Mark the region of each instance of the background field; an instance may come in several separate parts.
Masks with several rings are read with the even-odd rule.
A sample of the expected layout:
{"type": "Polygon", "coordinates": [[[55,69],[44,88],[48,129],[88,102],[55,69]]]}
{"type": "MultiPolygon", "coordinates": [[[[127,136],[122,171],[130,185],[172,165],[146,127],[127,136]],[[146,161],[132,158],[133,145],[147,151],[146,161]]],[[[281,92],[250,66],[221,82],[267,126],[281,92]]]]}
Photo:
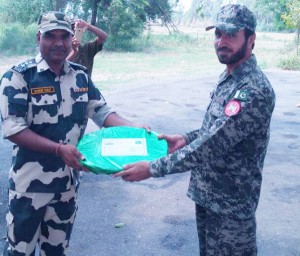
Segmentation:
{"type": "MultiPolygon", "coordinates": [[[[149,82],[161,79],[184,77],[204,75],[214,73],[218,74],[225,68],[218,61],[215,55],[213,44],[214,33],[211,31],[205,32],[204,28],[192,27],[179,27],[180,33],[169,35],[168,31],[165,27],[157,26],[153,26],[150,31],[145,32],[145,36],[149,45],[143,52],[111,52],[103,51],[97,54],[95,58],[94,68],[92,77],[94,81],[101,90],[114,90],[119,88],[125,83],[127,85],[134,81],[134,84],[142,83],[146,80],[149,82]]],[[[257,57],[259,66],[264,69],[274,69],[278,68],[280,61],[290,55],[296,55],[296,51],[293,47],[295,38],[295,34],[273,33],[258,33],[254,52],[257,57]]],[[[8,69],[20,61],[25,60],[32,56],[21,56],[15,57],[0,56],[0,76],[8,69]]]]}

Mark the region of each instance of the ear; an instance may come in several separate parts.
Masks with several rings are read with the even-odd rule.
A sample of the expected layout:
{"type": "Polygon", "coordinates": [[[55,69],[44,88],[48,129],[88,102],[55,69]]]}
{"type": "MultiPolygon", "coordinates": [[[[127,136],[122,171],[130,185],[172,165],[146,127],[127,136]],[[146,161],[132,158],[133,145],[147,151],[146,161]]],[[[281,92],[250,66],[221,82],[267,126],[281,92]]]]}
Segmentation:
{"type": "Polygon", "coordinates": [[[248,39],[248,44],[252,49],[252,44],[253,46],[256,38],[256,33],[253,33],[248,39]]]}
{"type": "Polygon", "coordinates": [[[41,34],[39,30],[38,33],[36,35],[37,44],[39,45],[40,44],[41,34]]]}

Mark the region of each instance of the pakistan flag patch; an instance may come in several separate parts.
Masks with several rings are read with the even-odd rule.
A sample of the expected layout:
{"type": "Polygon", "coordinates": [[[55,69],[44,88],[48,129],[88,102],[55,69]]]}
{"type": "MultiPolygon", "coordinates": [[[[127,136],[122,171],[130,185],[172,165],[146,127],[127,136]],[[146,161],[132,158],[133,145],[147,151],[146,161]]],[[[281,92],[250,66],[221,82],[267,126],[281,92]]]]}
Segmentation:
{"type": "Polygon", "coordinates": [[[247,90],[237,90],[237,91],[234,96],[234,99],[237,99],[241,101],[246,101],[248,97],[249,93],[249,91],[247,90]]]}

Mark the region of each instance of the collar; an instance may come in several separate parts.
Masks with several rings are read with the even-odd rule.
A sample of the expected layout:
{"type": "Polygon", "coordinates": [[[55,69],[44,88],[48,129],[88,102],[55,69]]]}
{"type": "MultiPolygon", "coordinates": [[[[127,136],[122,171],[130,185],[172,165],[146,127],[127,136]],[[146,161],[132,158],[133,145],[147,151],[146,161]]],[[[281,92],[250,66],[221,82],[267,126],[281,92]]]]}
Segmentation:
{"type": "Polygon", "coordinates": [[[234,69],[232,73],[231,74],[235,80],[240,80],[246,76],[250,73],[257,67],[257,63],[256,58],[254,54],[252,54],[249,58],[240,65],[234,69]]]}
{"type": "Polygon", "coordinates": [[[232,73],[228,74],[226,70],[220,75],[219,79],[219,83],[221,83],[231,76],[234,80],[238,81],[241,80],[250,73],[257,67],[257,63],[256,58],[254,54],[252,54],[248,59],[234,69],[232,73]]]}
{"type": "MultiPolygon", "coordinates": [[[[48,70],[52,70],[51,69],[47,62],[41,55],[41,53],[39,53],[35,58],[35,60],[37,64],[37,71],[38,73],[41,72],[48,70]]],[[[70,64],[69,61],[66,60],[64,63],[63,72],[63,74],[66,74],[72,72],[76,73],[75,72],[75,71],[70,64]]]]}

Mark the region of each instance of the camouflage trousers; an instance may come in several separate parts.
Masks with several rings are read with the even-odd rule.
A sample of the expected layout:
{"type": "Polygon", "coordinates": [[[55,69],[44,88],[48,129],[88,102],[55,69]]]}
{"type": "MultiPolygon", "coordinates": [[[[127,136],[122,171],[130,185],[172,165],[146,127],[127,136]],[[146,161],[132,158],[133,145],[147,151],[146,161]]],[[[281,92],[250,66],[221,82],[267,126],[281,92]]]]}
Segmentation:
{"type": "Polygon", "coordinates": [[[28,256],[34,256],[36,246],[39,245],[40,255],[51,256],[61,256],[66,254],[73,225],[77,209],[76,198],[77,200],[77,193],[73,187],[70,191],[61,193],[20,193],[9,190],[9,208],[6,216],[7,226],[7,245],[3,252],[3,256],[9,255],[28,256]]]}
{"type": "Polygon", "coordinates": [[[231,219],[227,217],[221,216],[196,204],[196,214],[197,228],[199,241],[200,255],[203,256],[257,256],[256,235],[256,222],[255,217],[245,220],[235,219],[231,219]]]}

